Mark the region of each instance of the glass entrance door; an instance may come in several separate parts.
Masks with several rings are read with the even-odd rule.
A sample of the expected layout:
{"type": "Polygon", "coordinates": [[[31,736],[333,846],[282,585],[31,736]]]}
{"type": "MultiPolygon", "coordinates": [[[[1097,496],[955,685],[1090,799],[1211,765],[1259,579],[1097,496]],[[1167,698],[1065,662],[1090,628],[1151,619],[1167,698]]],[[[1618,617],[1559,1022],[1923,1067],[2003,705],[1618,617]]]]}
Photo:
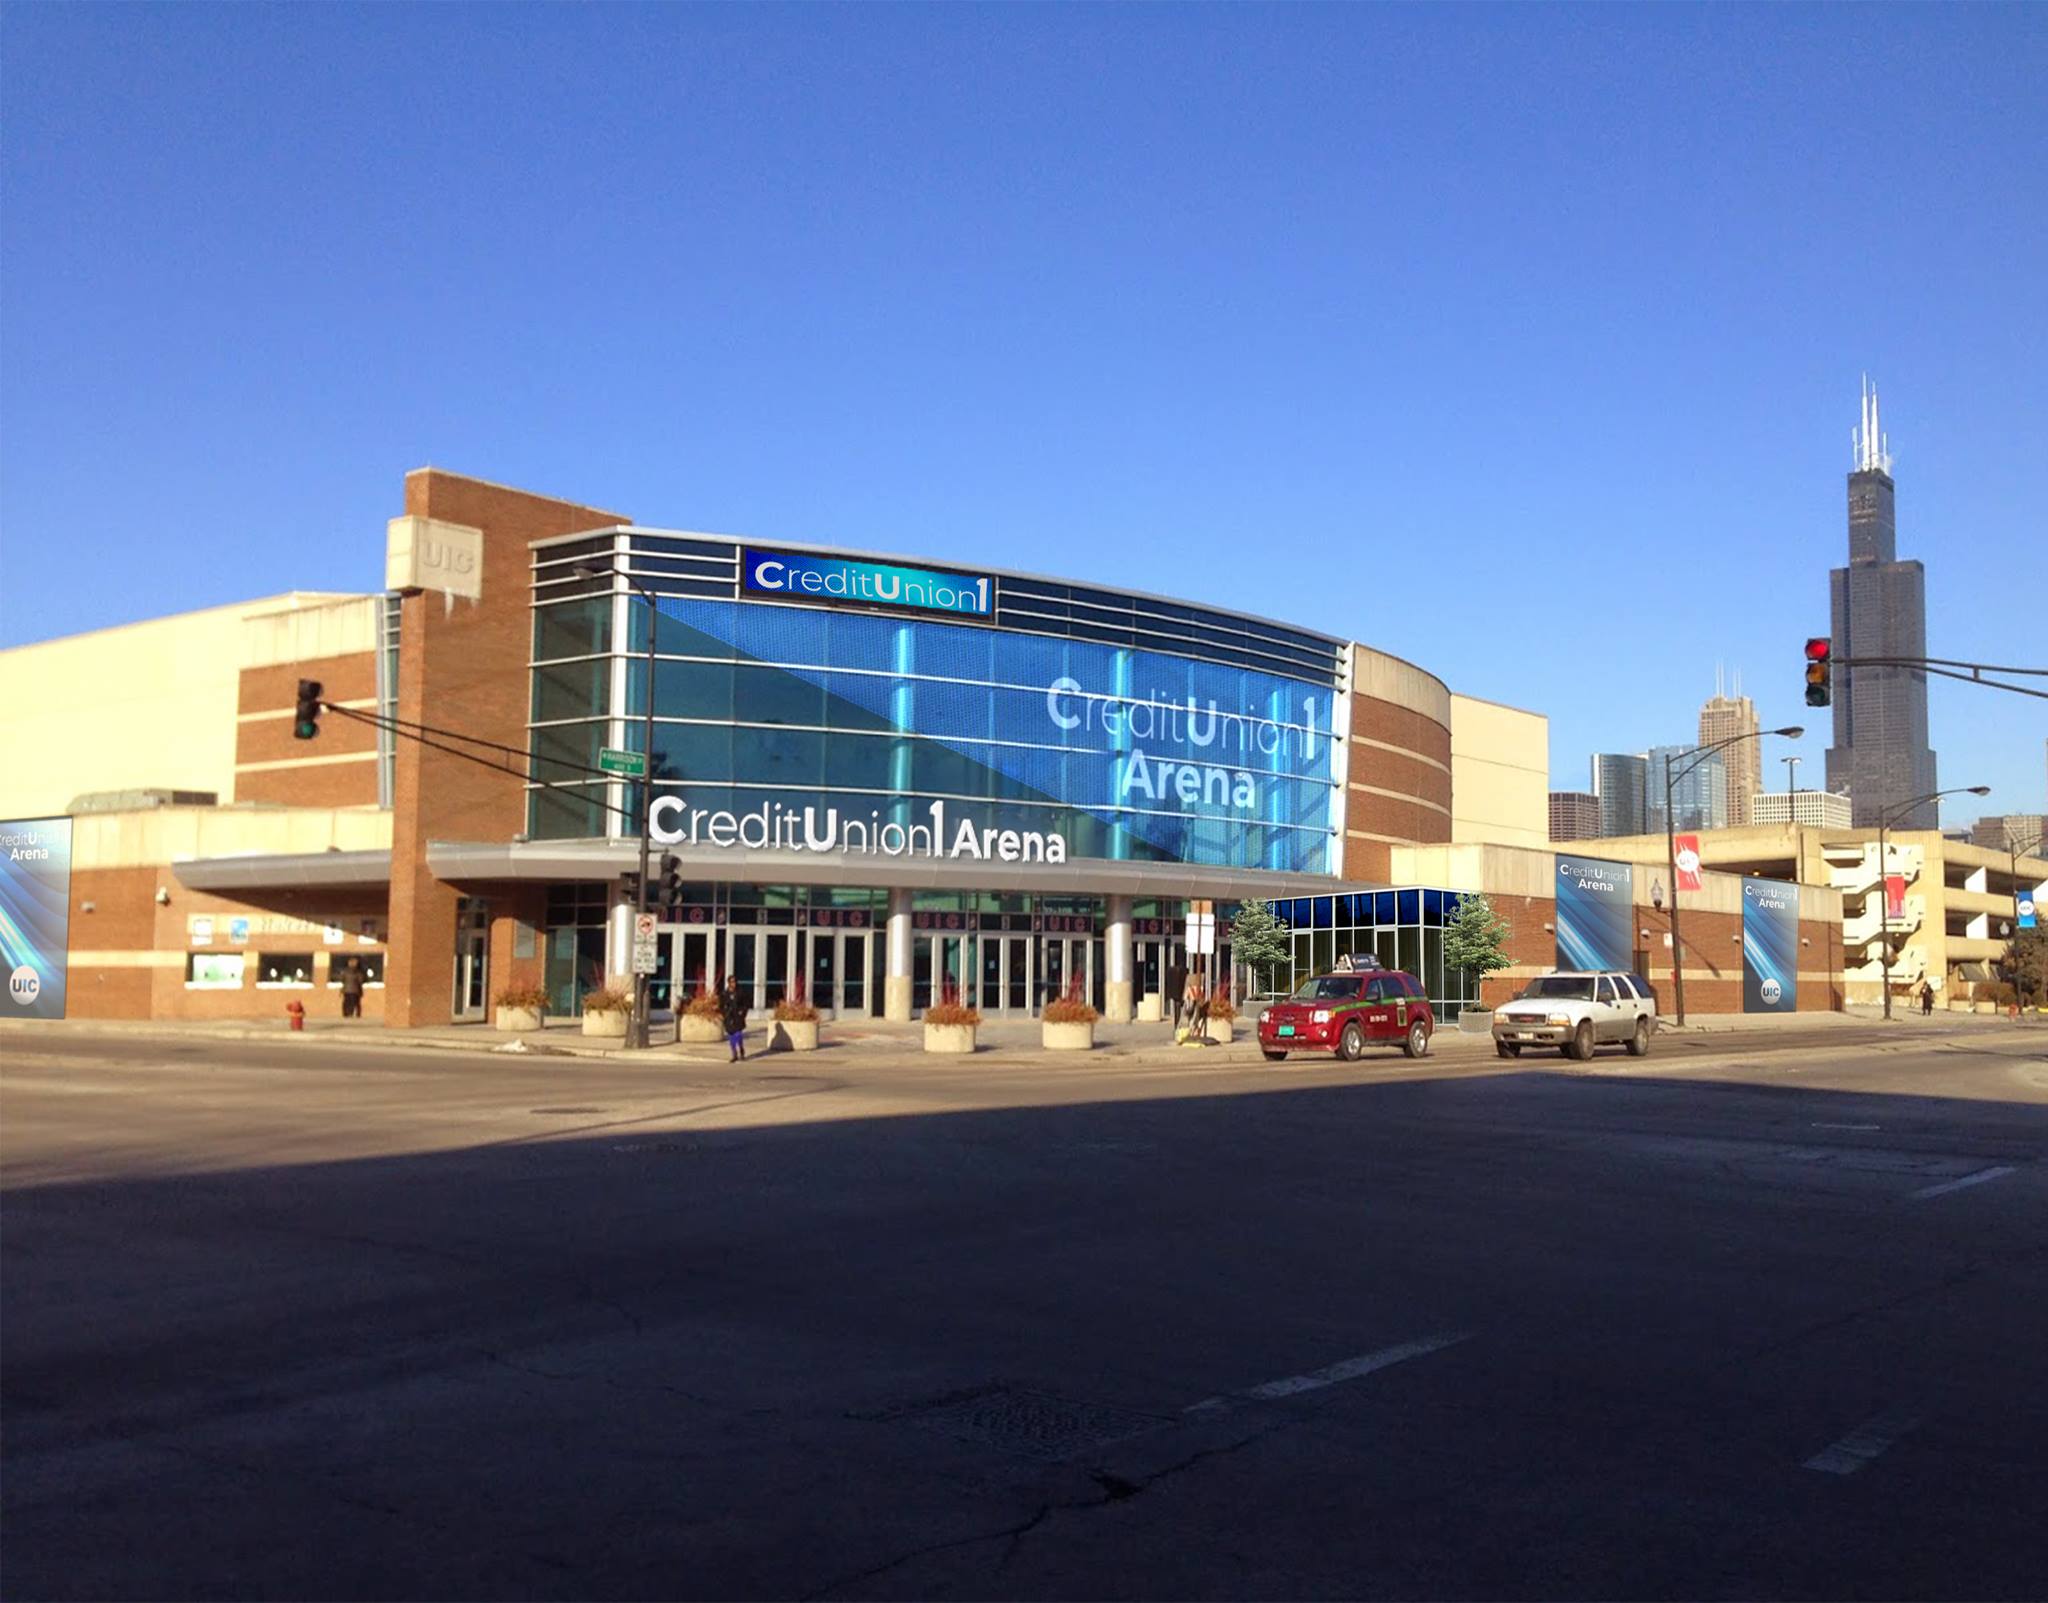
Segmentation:
{"type": "Polygon", "coordinates": [[[1041,1012],[1045,1003],[1065,995],[1072,989],[1099,1008],[1102,1004],[1098,958],[1099,941],[1094,936],[1041,936],[1038,947],[1039,969],[1036,1005],[1041,1012]]]}
{"type": "Polygon", "coordinates": [[[970,934],[946,935],[927,934],[913,937],[913,1006],[920,1012],[943,1000],[955,1000],[970,1006],[977,1006],[978,974],[975,951],[976,937],[970,934]]]}
{"type": "Polygon", "coordinates": [[[822,1013],[835,1017],[863,1017],[871,1011],[868,978],[871,935],[865,931],[846,932],[814,928],[806,933],[806,996],[822,1013]]]}
{"type": "Polygon", "coordinates": [[[658,968],[650,984],[651,1007],[681,1009],[700,991],[716,988],[712,947],[713,931],[701,926],[671,924],[660,926],[658,968]]]}
{"type": "Polygon", "coordinates": [[[489,908],[485,899],[464,897],[457,902],[455,966],[451,1015],[456,1022],[480,1020],[487,1015],[489,908]]]}
{"type": "Polygon", "coordinates": [[[1012,935],[1001,938],[1004,977],[1001,1005],[1004,1012],[1028,1017],[1031,1009],[1031,963],[1032,943],[1027,936],[1012,935]]]}

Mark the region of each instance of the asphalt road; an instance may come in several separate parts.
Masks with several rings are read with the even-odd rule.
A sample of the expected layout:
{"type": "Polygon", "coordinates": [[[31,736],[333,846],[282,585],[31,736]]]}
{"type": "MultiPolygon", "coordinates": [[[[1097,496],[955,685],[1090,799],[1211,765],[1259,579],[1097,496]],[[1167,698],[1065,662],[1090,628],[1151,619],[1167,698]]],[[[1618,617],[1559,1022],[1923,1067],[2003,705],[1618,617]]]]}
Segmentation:
{"type": "Polygon", "coordinates": [[[0,1041],[0,1588],[9,1597],[2041,1597],[2048,1586],[2048,1064],[2042,1031],[1931,1026],[1665,1044],[1651,1060],[1501,1064],[1462,1041],[1425,1064],[1257,1065],[1191,1053],[1109,1062],[940,1063],[842,1051],[726,1069],[273,1044],[11,1035],[0,1041]]]}

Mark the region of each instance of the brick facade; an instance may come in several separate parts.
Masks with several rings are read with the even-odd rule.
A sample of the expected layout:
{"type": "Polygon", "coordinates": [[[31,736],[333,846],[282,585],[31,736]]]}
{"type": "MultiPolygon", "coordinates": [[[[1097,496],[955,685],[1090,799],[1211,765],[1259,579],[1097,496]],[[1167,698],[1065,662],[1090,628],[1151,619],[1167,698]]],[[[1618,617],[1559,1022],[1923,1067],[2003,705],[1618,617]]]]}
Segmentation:
{"type": "MultiPolygon", "coordinates": [[[[481,601],[445,600],[436,593],[416,593],[405,597],[400,630],[397,712],[399,719],[429,722],[523,749],[529,690],[526,674],[510,670],[530,657],[531,541],[627,523],[620,515],[423,468],[407,476],[404,514],[477,529],[482,533],[481,601]]],[[[396,747],[390,901],[391,952],[385,1001],[387,1022],[399,1026],[447,1023],[452,1015],[457,909],[463,894],[490,897],[492,909],[490,982],[494,990],[516,970],[510,955],[517,911],[535,914],[532,892],[485,885],[457,887],[435,879],[426,866],[426,844],[433,840],[507,840],[525,828],[525,793],[519,779],[401,738],[396,747]]]]}

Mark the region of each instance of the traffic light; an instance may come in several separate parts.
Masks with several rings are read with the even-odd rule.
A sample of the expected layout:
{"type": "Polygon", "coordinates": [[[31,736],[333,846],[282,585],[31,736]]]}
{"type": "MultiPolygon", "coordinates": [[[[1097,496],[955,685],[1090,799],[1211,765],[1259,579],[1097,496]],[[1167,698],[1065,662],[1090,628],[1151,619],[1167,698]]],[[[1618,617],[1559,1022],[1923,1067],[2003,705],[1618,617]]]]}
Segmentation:
{"type": "Polygon", "coordinates": [[[659,887],[661,905],[672,907],[682,900],[682,867],[680,858],[673,854],[664,854],[661,860],[659,887]]]}
{"type": "Polygon", "coordinates": [[[295,739],[308,740],[316,738],[319,733],[319,720],[322,709],[321,698],[323,687],[321,682],[301,678],[298,682],[294,734],[295,739]]]}
{"type": "Polygon", "coordinates": [[[1805,671],[1806,702],[1809,706],[1822,707],[1831,704],[1832,640],[1826,636],[1807,639],[1805,647],[1806,665],[1805,671]]]}

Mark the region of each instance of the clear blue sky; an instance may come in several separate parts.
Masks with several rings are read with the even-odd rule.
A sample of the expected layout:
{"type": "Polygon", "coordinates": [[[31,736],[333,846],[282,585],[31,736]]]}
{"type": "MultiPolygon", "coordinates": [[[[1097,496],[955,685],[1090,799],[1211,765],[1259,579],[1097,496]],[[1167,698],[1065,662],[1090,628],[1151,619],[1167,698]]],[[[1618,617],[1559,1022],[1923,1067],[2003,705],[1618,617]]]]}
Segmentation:
{"type": "MultiPolygon", "coordinates": [[[[641,522],[980,560],[1221,601],[1360,638],[1435,669],[1457,689],[1549,712],[1555,782],[1582,787],[1586,752],[1686,739],[1719,660],[1740,671],[1768,723],[1798,721],[1798,645],[1827,626],[1827,568],[1845,556],[1844,480],[1861,373],[1878,377],[1897,461],[1902,552],[1928,562],[1931,650],[1956,657],[2048,664],[2048,8],[912,8],[13,6],[0,19],[5,275],[0,277],[0,644],[295,588],[375,589],[404,470],[431,463],[625,511],[641,522]]],[[[1994,783],[1985,811],[2043,809],[2048,703],[1940,686],[1933,719],[1944,784],[1994,783]]],[[[1826,736],[1817,719],[1801,775],[1818,782],[1826,736]]]]}

